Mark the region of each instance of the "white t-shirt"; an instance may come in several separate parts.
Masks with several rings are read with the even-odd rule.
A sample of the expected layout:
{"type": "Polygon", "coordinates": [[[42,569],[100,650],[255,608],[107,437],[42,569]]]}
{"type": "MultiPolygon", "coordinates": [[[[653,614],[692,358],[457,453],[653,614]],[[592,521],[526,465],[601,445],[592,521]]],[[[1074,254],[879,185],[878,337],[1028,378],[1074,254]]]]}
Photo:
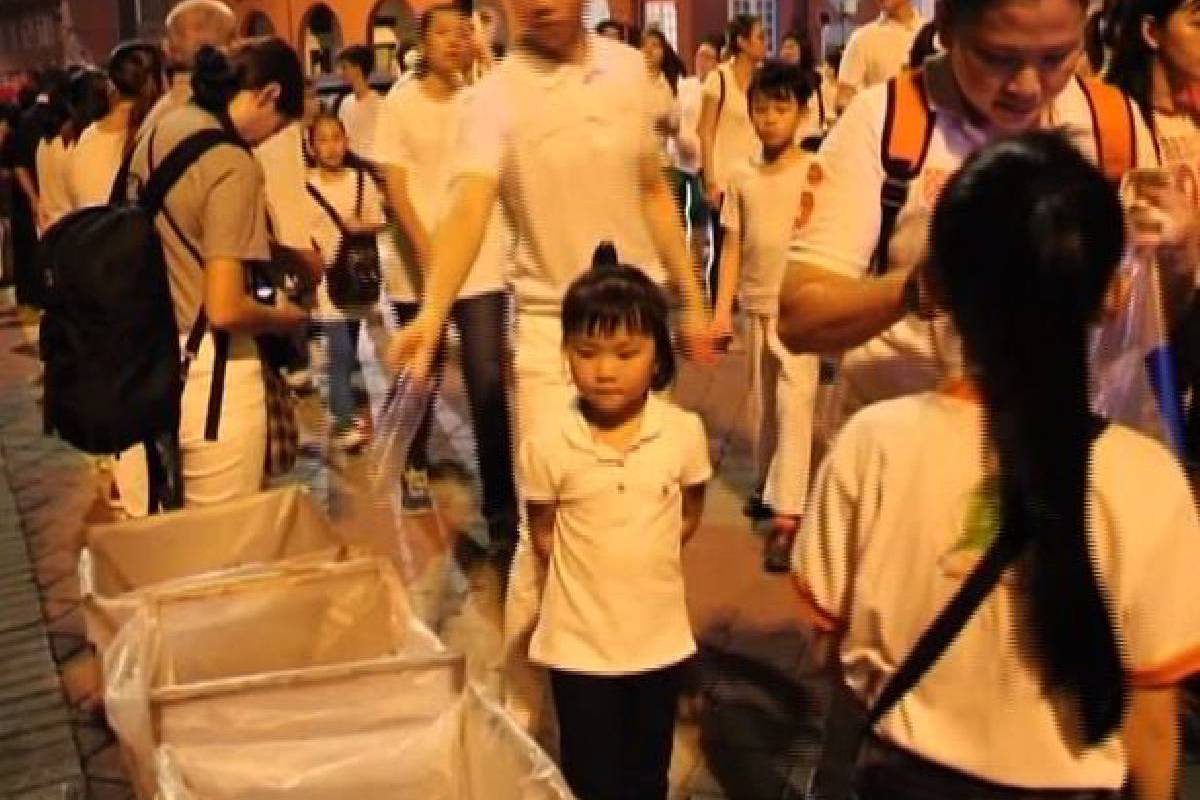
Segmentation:
{"type": "MultiPolygon", "coordinates": [[[[346,222],[354,219],[357,194],[357,177],[355,170],[345,169],[335,176],[330,176],[317,169],[308,172],[308,181],[346,222]]],[[[326,267],[332,264],[338,252],[342,237],[336,223],[309,193],[305,190],[306,210],[304,223],[311,236],[311,246],[318,250],[326,267]]],[[[382,196],[376,183],[369,175],[364,174],[360,221],[367,225],[381,225],[385,221],[382,196]]],[[[326,283],[322,281],[318,290],[317,316],[324,319],[341,319],[347,316],[346,312],[333,304],[329,299],[326,283]]],[[[351,315],[362,316],[368,309],[351,309],[351,315]]]]}
{"type": "Polygon", "coordinates": [[[362,101],[353,94],[349,94],[343,99],[338,111],[338,115],[346,129],[350,152],[369,158],[375,149],[375,138],[380,111],[383,106],[384,98],[372,89],[362,101]]]}
{"type": "MultiPolygon", "coordinates": [[[[886,85],[879,85],[857,95],[821,146],[824,180],[816,192],[812,215],[792,239],[788,262],[812,265],[852,278],[865,277],[879,235],[881,213],[879,199],[884,177],[881,159],[883,125],[886,114],[886,85]]],[[[934,387],[942,374],[929,324],[910,316],[844,356],[842,370],[850,407],[934,387]]],[[[926,160],[918,177],[910,184],[906,204],[897,223],[897,237],[906,224],[925,225],[943,186],[968,156],[987,142],[987,134],[968,122],[949,73],[949,65],[943,55],[928,60],[925,71],[927,87],[936,118],[926,160]]],[[[1067,127],[1085,157],[1095,160],[1096,146],[1091,113],[1082,87],[1073,79],[1051,105],[1046,125],[1067,127]]],[[[1134,107],[1138,165],[1149,166],[1157,164],[1153,143],[1146,125],[1134,107]]]]}
{"type": "Polygon", "coordinates": [[[65,176],[66,188],[69,206],[73,210],[86,206],[106,204],[110,198],[114,181],[122,160],[126,137],[125,128],[107,130],[94,123],[85,129],[73,148],[68,151],[65,176]]]}
{"type": "MultiPolygon", "coordinates": [[[[432,236],[452,204],[456,144],[467,98],[473,89],[465,88],[449,98],[437,99],[428,94],[420,80],[413,80],[392,88],[384,102],[378,125],[375,158],[380,164],[400,166],[404,169],[409,198],[422,224],[432,236]]],[[[478,256],[460,292],[460,297],[470,297],[503,289],[505,264],[511,247],[511,235],[498,206],[493,210],[478,256]]],[[[415,299],[411,276],[416,274],[417,265],[405,266],[402,256],[397,252],[388,277],[389,295],[396,300],[415,299]]]]}
{"type": "Polygon", "coordinates": [[[640,437],[623,456],[597,441],[575,403],[522,441],[520,471],[525,498],[532,503],[554,504],[556,511],[553,547],[538,623],[531,642],[530,659],[546,666],[604,675],[628,674],[673,665],[697,650],[687,612],[682,563],[682,489],[706,482],[712,474],[704,428],[700,418],[652,395],[646,405],[640,437]]]}
{"type": "Polygon", "coordinates": [[[703,88],[703,96],[711,99],[715,107],[720,106],[713,146],[713,165],[705,167],[705,179],[724,190],[733,172],[747,163],[761,152],[761,145],[751,121],[747,96],[738,84],[731,62],[725,62],[710,73],[706,79],[703,88]],[[724,82],[724,102],[721,106],[721,91],[724,82]]]}
{"type": "Polygon", "coordinates": [[[39,194],[39,219],[45,223],[41,227],[42,231],[51,226],[72,209],[67,191],[65,178],[68,150],[62,136],[56,136],[49,141],[43,140],[39,142],[35,156],[39,194]]]}
{"type": "Polygon", "coordinates": [[[1200,128],[1189,113],[1171,114],[1156,112],[1154,116],[1155,131],[1163,166],[1171,172],[1175,184],[1190,200],[1194,208],[1200,208],[1200,128]]]}
{"type": "MultiPolygon", "coordinates": [[[[973,569],[995,536],[997,500],[983,470],[983,414],[980,405],[944,394],[927,393],[879,403],[859,413],[841,430],[820,472],[792,559],[798,580],[820,627],[840,634],[839,655],[849,687],[871,702],[973,569]]],[[[1016,578],[1011,572],[983,603],[939,661],[877,726],[877,731],[888,740],[927,759],[993,782],[1020,787],[1116,788],[1124,781],[1126,756],[1119,735],[1091,750],[1065,740],[1060,720],[1065,709],[1044,692],[1041,672],[1029,658],[1029,630],[1020,622],[1016,578]]],[[[1200,614],[1195,603],[1195,564],[1200,563],[1200,529],[1188,484],[1174,458],[1157,443],[1127,428],[1111,425],[1094,446],[1088,507],[1089,539],[1097,572],[1111,599],[1124,658],[1135,686],[1166,686],[1200,670],[1200,614]]]]}
{"type": "Polygon", "coordinates": [[[741,259],[740,295],[744,309],[750,313],[779,316],[779,293],[787,262],[789,245],[793,231],[803,225],[813,206],[813,193],[821,178],[821,169],[815,156],[797,151],[785,165],[765,166],[759,157],[733,174],[721,213],[721,224],[732,235],[741,235],[741,259]]]}
{"type": "MultiPolygon", "coordinates": [[[[656,122],[661,120],[668,124],[679,124],[681,117],[679,103],[665,76],[661,75],[651,79],[651,115],[656,122]]],[[[674,137],[664,134],[658,134],[659,147],[664,163],[674,163],[674,137]]]]}
{"type": "Polygon", "coordinates": [[[301,122],[293,122],[254,148],[254,154],[263,170],[268,208],[275,238],[279,243],[292,248],[306,250],[311,249],[311,238],[306,225],[307,197],[304,187],[307,175],[307,168],[304,161],[304,131],[301,122]]]}
{"type": "Polygon", "coordinates": [[[558,315],[563,294],[572,280],[590,267],[596,246],[605,240],[615,243],[621,261],[641,267],[659,285],[666,279],[642,209],[642,167],[657,156],[658,144],[653,132],[649,78],[642,55],[629,46],[589,33],[584,63],[550,63],[523,48],[516,48],[470,92],[460,134],[457,175],[479,175],[499,180],[501,202],[514,227],[516,241],[511,280],[521,312],[558,315]]]}
{"type": "Polygon", "coordinates": [[[679,140],[682,146],[676,148],[676,167],[682,171],[694,175],[700,170],[701,146],[698,130],[699,121],[702,108],[703,87],[698,77],[690,76],[678,80],[678,99],[680,111],[680,127],[679,140]]]}
{"type": "Polygon", "coordinates": [[[849,37],[839,69],[838,82],[860,90],[876,85],[896,76],[908,63],[913,42],[925,21],[915,11],[909,22],[903,23],[881,13],[880,17],[854,31],[849,37]]]}

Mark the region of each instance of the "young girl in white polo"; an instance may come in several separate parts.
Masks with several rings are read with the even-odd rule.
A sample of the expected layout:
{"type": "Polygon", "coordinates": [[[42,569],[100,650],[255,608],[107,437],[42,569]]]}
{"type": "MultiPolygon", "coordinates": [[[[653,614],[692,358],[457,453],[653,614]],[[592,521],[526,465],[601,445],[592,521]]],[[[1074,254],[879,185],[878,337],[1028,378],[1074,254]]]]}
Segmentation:
{"type": "Polygon", "coordinates": [[[617,264],[613,248],[598,249],[596,265],[569,287],[562,306],[563,342],[578,397],[523,441],[520,462],[532,538],[546,576],[539,617],[529,651],[530,661],[548,667],[559,724],[563,773],[580,800],[665,800],[683,662],[697,650],[685,604],[681,548],[698,527],[711,468],[701,419],[655,394],[670,385],[675,371],[665,299],[658,288],[637,268],[617,264]]]}

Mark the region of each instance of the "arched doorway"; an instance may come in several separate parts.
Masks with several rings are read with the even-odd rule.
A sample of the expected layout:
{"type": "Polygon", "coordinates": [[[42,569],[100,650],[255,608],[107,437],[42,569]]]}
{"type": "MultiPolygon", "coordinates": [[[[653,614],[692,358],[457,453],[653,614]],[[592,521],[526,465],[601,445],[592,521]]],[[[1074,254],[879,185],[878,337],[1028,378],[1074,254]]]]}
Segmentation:
{"type": "Polygon", "coordinates": [[[244,18],[242,26],[242,34],[247,37],[267,36],[275,34],[275,28],[270,18],[264,13],[260,11],[252,11],[244,18]]]}
{"type": "Polygon", "coordinates": [[[343,46],[342,30],[336,14],[325,3],[319,3],[309,10],[301,27],[300,37],[306,75],[317,77],[332,72],[334,59],[343,46]]]}
{"type": "Polygon", "coordinates": [[[411,9],[404,0],[380,0],[368,20],[368,39],[375,52],[377,71],[388,74],[398,74],[396,59],[397,50],[401,44],[415,40],[417,36],[417,20],[411,9]]]}

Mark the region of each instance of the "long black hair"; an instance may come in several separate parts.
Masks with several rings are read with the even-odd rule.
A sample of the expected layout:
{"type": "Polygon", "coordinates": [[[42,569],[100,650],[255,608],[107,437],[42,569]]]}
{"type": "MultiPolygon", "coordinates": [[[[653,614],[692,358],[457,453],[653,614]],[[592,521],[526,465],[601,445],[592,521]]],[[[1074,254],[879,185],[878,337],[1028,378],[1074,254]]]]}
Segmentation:
{"type": "Polygon", "coordinates": [[[735,56],[741,52],[741,46],[738,42],[738,38],[749,38],[755,26],[761,24],[761,20],[754,14],[738,13],[729,21],[727,29],[726,42],[730,54],[735,56]]]}
{"type": "Polygon", "coordinates": [[[1108,82],[1120,88],[1137,103],[1150,127],[1154,130],[1153,87],[1154,65],[1158,55],[1145,41],[1142,29],[1142,20],[1149,16],[1161,27],[1165,26],[1169,17],[1182,7],[1184,0],[1127,0],[1119,5],[1119,17],[1110,18],[1108,25],[1113,28],[1114,39],[1110,64],[1104,77],[1108,82]]]}
{"type": "Polygon", "coordinates": [[[651,27],[644,32],[643,39],[647,37],[656,39],[662,48],[663,56],[661,70],[669,85],[673,94],[678,94],[678,82],[686,73],[686,67],[683,61],[659,28],[651,27]]]}
{"type": "Polygon", "coordinates": [[[120,97],[132,102],[126,132],[124,154],[131,152],[136,142],[136,133],[165,90],[163,55],[157,46],[146,42],[128,42],[117,45],[109,56],[106,69],[109,80],[120,97]]]}
{"type": "Polygon", "coordinates": [[[1029,538],[1028,589],[1032,639],[1048,686],[1077,701],[1085,742],[1099,744],[1120,725],[1126,701],[1125,679],[1110,606],[1094,567],[1087,529],[1090,442],[1096,425],[1089,406],[1088,336],[1125,244],[1122,211],[1114,191],[1101,174],[1058,132],[1037,132],[995,142],[972,156],[949,182],[936,207],[932,227],[931,279],[939,296],[949,308],[983,395],[989,437],[998,455],[1002,536],[1029,538]]]}
{"type": "Polygon", "coordinates": [[[206,46],[197,53],[192,79],[194,101],[201,107],[213,113],[223,113],[238,91],[262,89],[275,82],[281,88],[275,107],[281,115],[291,119],[302,118],[304,106],[304,79],[302,67],[294,50],[279,37],[261,37],[244,41],[227,57],[213,47],[206,46]]]}
{"type": "Polygon", "coordinates": [[[651,384],[653,390],[660,391],[668,387],[675,378],[676,365],[669,327],[667,301],[662,292],[644,272],[636,267],[619,263],[615,247],[610,243],[601,243],[594,253],[592,267],[572,283],[565,294],[562,306],[562,330],[564,343],[574,336],[599,334],[608,335],[620,329],[633,333],[649,335],[655,342],[655,361],[651,384]]]}
{"type": "Polygon", "coordinates": [[[73,145],[86,128],[106,115],[109,109],[108,86],[108,78],[104,73],[92,68],[79,70],[72,78],[69,85],[67,97],[68,120],[62,129],[62,135],[66,145],[73,145]]]}

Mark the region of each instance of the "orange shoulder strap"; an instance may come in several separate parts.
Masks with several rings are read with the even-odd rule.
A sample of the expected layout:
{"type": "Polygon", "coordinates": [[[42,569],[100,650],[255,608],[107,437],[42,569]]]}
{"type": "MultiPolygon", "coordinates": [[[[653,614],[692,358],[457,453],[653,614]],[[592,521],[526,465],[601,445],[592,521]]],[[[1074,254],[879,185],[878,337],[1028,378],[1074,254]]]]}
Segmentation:
{"type": "Polygon", "coordinates": [[[1080,79],[1079,83],[1087,99],[1092,118],[1097,152],[1097,164],[1110,182],[1117,184],[1128,170],[1137,166],[1136,140],[1134,114],[1129,99],[1120,89],[1097,79],[1080,79]]]}
{"type": "Polygon", "coordinates": [[[888,176],[897,179],[905,177],[911,180],[918,174],[927,154],[933,128],[933,114],[926,97],[923,71],[918,69],[904,71],[889,83],[886,114],[884,124],[882,162],[888,176]]]}

